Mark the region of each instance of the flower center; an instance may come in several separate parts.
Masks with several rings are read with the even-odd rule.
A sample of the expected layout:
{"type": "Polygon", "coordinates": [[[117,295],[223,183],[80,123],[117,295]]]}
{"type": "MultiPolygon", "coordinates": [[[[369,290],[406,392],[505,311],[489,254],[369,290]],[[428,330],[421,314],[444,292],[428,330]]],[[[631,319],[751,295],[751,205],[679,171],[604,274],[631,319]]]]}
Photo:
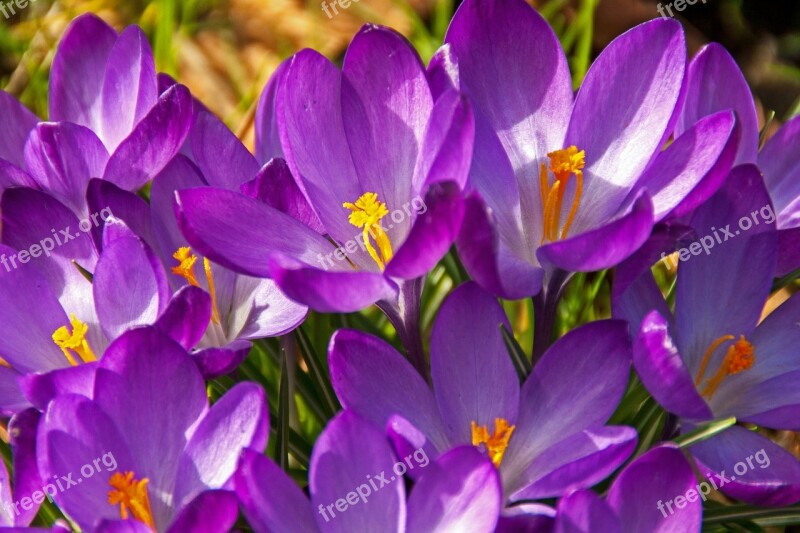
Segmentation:
{"type": "Polygon", "coordinates": [[[549,181],[546,165],[542,163],[540,169],[540,191],[543,210],[543,224],[542,245],[547,241],[551,242],[566,238],[570,227],[577,212],[583,188],[583,175],[582,170],[585,165],[585,152],[574,146],[548,153],[550,161],[550,171],[555,175],[552,185],[549,181]],[[576,187],[574,196],[568,216],[559,236],[559,225],[565,192],[569,178],[574,173],[576,180],[576,187]]]}
{"type": "Polygon", "coordinates": [[[376,193],[367,192],[357,199],[355,203],[344,202],[343,207],[351,210],[348,219],[352,225],[363,229],[362,237],[367,251],[382,271],[393,256],[392,246],[388,236],[378,222],[389,213],[385,203],[378,201],[376,193]],[[378,251],[373,246],[370,240],[370,235],[376,244],[378,251]]]}
{"type": "Polygon", "coordinates": [[[148,478],[136,480],[133,472],[129,471],[124,474],[117,472],[113,474],[109,481],[109,485],[115,489],[108,492],[108,503],[113,506],[120,505],[120,515],[123,520],[131,517],[155,529],[153,517],[147,490],[148,478]]]}
{"type": "Polygon", "coordinates": [[[496,418],[494,434],[490,434],[487,425],[479,426],[474,420],[471,424],[472,440],[473,445],[486,452],[496,467],[499,468],[515,427],[514,425],[510,425],[506,419],[502,418],[496,418]]]}
{"type": "MultiPolygon", "coordinates": [[[[180,263],[171,269],[172,273],[185,278],[190,285],[201,288],[194,273],[194,267],[197,260],[197,256],[191,253],[190,247],[180,247],[172,256],[180,263]]],[[[212,321],[216,324],[221,324],[220,315],[217,306],[214,281],[210,263],[207,258],[203,258],[204,269],[208,285],[208,291],[210,295],[212,303],[212,321]]]]}
{"type": "Polygon", "coordinates": [[[79,363],[70,352],[71,351],[78,355],[83,362],[89,362],[97,360],[86,339],[86,335],[88,331],[88,325],[77,319],[74,314],[70,314],[70,324],[72,329],[72,333],[67,326],[63,326],[55,330],[52,336],[54,342],[62,351],[65,357],[72,366],[77,366],[79,363]]]}
{"type": "MultiPolygon", "coordinates": [[[[708,400],[712,397],[726,377],[749,369],[755,364],[754,347],[742,334],[739,339],[730,345],[715,375],[706,380],[705,385],[700,394],[708,400]]],[[[734,335],[725,335],[715,340],[705,352],[698,374],[695,381],[695,386],[700,386],[711,357],[720,346],[735,339],[734,335]]]]}

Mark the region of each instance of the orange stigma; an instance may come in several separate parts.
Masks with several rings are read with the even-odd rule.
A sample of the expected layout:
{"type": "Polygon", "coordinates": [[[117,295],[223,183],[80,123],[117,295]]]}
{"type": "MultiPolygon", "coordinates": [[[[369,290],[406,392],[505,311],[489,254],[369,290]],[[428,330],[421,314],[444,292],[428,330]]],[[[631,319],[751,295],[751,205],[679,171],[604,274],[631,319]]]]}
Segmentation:
{"type": "Polygon", "coordinates": [[[472,441],[473,446],[479,447],[481,449],[486,451],[489,457],[497,468],[499,468],[515,427],[514,425],[510,425],[506,419],[502,418],[496,418],[494,434],[490,434],[486,425],[480,426],[474,421],[471,423],[472,441]]]}
{"type": "MultiPolygon", "coordinates": [[[[172,273],[185,278],[190,285],[201,288],[194,273],[194,267],[197,260],[197,256],[193,255],[189,247],[181,247],[173,254],[173,258],[177,260],[179,264],[171,269],[172,273]]],[[[215,287],[213,276],[211,269],[211,264],[207,258],[203,258],[203,264],[208,286],[208,290],[212,303],[212,320],[215,324],[220,325],[221,321],[219,312],[217,306],[215,287]]]]}
{"type": "MultiPolygon", "coordinates": [[[[716,373],[711,378],[707,379],[705,385],[701,391],[701,395],[707,399],[711,399],[721,384],[727,376],[736,374],[749,369],[755,364],[754,346],[741,334],[739,339],[729,346],[716,373]]],[[[715,340],[706,351],[702,360],[695,382],[695,386],[700,386],[713,353],[722,345],[735,339],[734,335],[725,335],[715,340]]]]}
{"type": "Polygon", "coordinates": [[[128,471],[124,474],[118,472],[114,473],[109,481],[109,485],[115,490],[108,491],[108,504],[120,506],[120,515],[123,520],[131,517],[145,524],[155,531],[155,526],[147,490],[148,478],[136,480],[133,472],[128,471]]]}
{"type": "Polygon", "coordinates": [[[379,223],[382,218],[389,214],[386,204],[378,200],[377,193],[367,192],[358,198],[355,203],[345,202],[342,206],[351,211],[348,217],[350,224],[359,228],[363,228],[362,237],[365,247],[371,257],[382,271],[393,256],[392,246],[388,236],[379,223]],[[375,240],[378,250],[372,245],[370,237],[375,240]]]}
{"type": "Polygon", "coordinates": [[[571,225],[577,212],[583,189],[583,175],[582,170],[585,165],[585,152],[574,146],[548,153],[550,161],[550,170],[554,175],[554,181],[550,185],[546,165],[542,163],[540,169],[540,192],[543,211],[543,227],[541,245],[548,241],[553,242],[567,237],[571,225]],[[564,196],[569,178],[574,174],[576,179],[576,187],[571,207],[563,227],[559,236],[559,226],[564,196]]]}

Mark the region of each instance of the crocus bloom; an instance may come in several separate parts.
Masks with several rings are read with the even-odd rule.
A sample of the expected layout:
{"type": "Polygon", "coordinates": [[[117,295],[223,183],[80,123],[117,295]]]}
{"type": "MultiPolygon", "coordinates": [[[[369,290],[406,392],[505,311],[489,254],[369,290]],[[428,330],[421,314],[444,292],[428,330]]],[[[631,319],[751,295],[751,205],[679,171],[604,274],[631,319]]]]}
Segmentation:
{"type": "Polygon", "coordinates": [[[235,496],[224,489],[235,471],[239,455],[244,448],[264,449],[269,431],[264,391],[252,383],[240,383],[232,388],[209,408],[203,378],[188,353],[179,345],[153,328],[142,328],[125,333],[110,346],[100,363],[93,389],[88,397],[74,394],[59,395],[49,404],[40,424],[38,437],[40,473],[45,481],[72,473],[73,480],[82,479],[81,484],[56,492],[54,498],[59,507],[85,531],[92,531],[120,519],[138,522],[129,526],[136,530],[190,531],[199,526],[215,531],[226,530],[235,522],[238,512],[235,496]],[[112,453],[114,462],[103,460],[102,466],[87,474],[85,466],[107,455],[112,453]]]}
{"type": "Polygon", "coordinates": [[[701,532],[702,504],[700,490],[692,470],[680,451],[673,447],[661,446],[649,451],[636,459],[623,470],[614,481],[603,500],[588,489],[573,492],[559,501],[553,529],[554,533],[576,533],[596,531],[611,533],[639,533],[645,531],[654,533],[683,532],[701,532]],[[676,498],[681,498],[680,507],[675,504],[676,498]]]}
{"type": "Polygon", "coordinates": [[[181,229],[191,245],[214,262],[251,276],[272,278],[291,299],[323,312],[351,312],[379,301],[406,340],[415,336],[421,278],[448,250],[460,226],[464,207],[459,196],[467,175],[472,148],[473,126],[471,111],[457,91],[449,91],[434,104],[423,66],[413,48],[397,33],[382,27],[366,26],[356,35],[349,48],[341,71],[321,55],[308,49],[298,53],[280,70],[275,119],[289,169],[299,182],[275,188],[295,205],[310,206],[288,212],[243,194],[211,188],[190,189],[177,194],[181,229]]]}
{"type": "Polygon", "coordinates": [[[689,191],[693,205],[705,199],[718,187],[731,165],[736,143],[733,113],[724,111],[699,123],[662,151],[672,130],[684,80],[686,50],[681,25],[674,20],[656,20],[635,27],[610,43],[592,64],[575,98],[566,59],[558,39],[543,18],[521,0],[467,0],[459,7],[448,30],[444,47],[431,64],[431,75],[440,85],[461,87],[475,105],[476,139],[469,184],[473,192],[458,243],[459,254],[472,277],[491,292],[512,299],[540,294],[556,300],[568,272],[597,270],[612,267],[639,248],[647,239],[655,223],[681,209],[689,191]]]}
{"type": "MultiPolygon", "coordinates": [[[[91,177],[102,177],[127,190],[136,190],[146,183],[177,153],[188,133],[192,117],[192,102],[188,89],[177,84],[161,92],[149,43],[141,29],[131,25],[119,34],[94,14],[85,14],[75,19],[64,34],[53,60],[49,89],[49,119],[57,124],[44,124],[34,133],[45,146],[44,151],[52,152],[65,140],[62,136],[70,136],[70,149],[94,152],[100,157],[105,156],[105,161],[98,161],[100,172],[85,176],[73,176],[85,184],[91,177]]],[[[82,195],[84,191],[70,190],[64,195],[67,199],[82,195]]]]}
{"type": "MultiPolygon", "coordinates": [[[[658,291],[649,269],[638,280],[625,280],[626,291],[616,297],[615,314],[627,318],[639,333],[634,346],[634,364],[644,385],[661,405],[680,417],[683,432],[703,421],[734,416],[742,422],[778,429],[799,430],[800,396],[797,385],[800,363],[796,348],[800,339],[800,297],[794,296],[758,323],[772,284],[777,252],[775,222],[753,218],[773,209],[758,168],[748,164],[735,168],[722,189],[692,216],[691,225],[708,251],[697,249],[679,265],[674,317],[658,291]]],[[[690,448],[698,463],[715,475],[724,474],[731,480],[720,489],[733,497],[758,504],[788,504],[800,500],[800,463],[795,457],[756,432],[736,426],[690,448]],[[731,475],[736,465],[760,452],[768,457],[768,464],[731,475]]],[[[662,249],[647,250],[653,263],[662,249]]]]}
{"type": "Polygon", "coordinates": [[[367,531],[422,533],[460,531],[493,531],[501,506],[501,489],[497,473],[490,462],[470,447],[455,448],[434,462],[418,450],[416,455],[404,459],[395,455],[384,433],[350,411],[344,411],[333,419],[319,437],[313,450],[309,472],[310,500],[280,468],[262,454],[247,450],[243,453],[235,481],[235,487],[248,521],[257,533],[299,533],[367,531]],[[399,463],[405,469],[413,467],[420,472],[417,481],[407,497],[399,463]]]}
{"type": "MultiPolygon", "coordinates": [[[[0,349],[8,366],[0,367],[0,409],[5,413],[14,413],[32,404],[42,409],[57,390],[83,391],[90,389],[97,359],[101,358],[108,344],[127,330],[137,326],[156,324],[186,348],[194,347],[204,333],[210,317],[210,301],[200,289],[182,290],[173,295],[168,286],[166,272],[151,249],[119,220],[110,217],[105,223],[102,254],[97,259],[88,234],[77,232],[75,224],[70,231],[79,236],[52,250],[51,257],[29,257],[27,263],[11,262],[21,254],[6,245],[0,245],[0,259],[5,267],[0,272],[2,338],[0,349]],[[93,275],[91,283],[72,263],[70,258],[91,268],[93,275]],[[83,262],[83,258],[92,258],[92,263],[83,262]]],[[[11,205],[25,207],[23,219],[13,209],[3,210],[3,231],[26,244],[19,248],[29,250],[26,236],[38,235],[52,224],[72,220],[73,214],[65,207],[41,192],[23,188],[7,190],[4,196],[27,196],[11,205]]]]}
{"type": "Polygon", "coordinates": [[[459,287],[445,301],[435,321],[431,342],[432,390],[392,346],[377,338],[354,330],[340,330],[332,337],[329,353],[331,381],[342,404],[382,427],[388,424],[400,456],[422,446],[433,457],[461,445],[476,445],[500,470],[506,503],[559,496],[567,487],[589,487],[611,474],[635,448],[636,434],[632,428],[603,426],[622,398],[630,370],[630,349],[627,326],[623,321],[597,321],[570,332],[553,345],[535,367],[522,386],[502,339],[500,325],[510,329],[503,311],[495,299],[472,282],[459,287]]]}
{"type": "Polygon", "coordinates": [[[781,277],[800,267],[800,158],[796,149],[800,144],[800,119],[796,117],[785,124],[768,140],[760,152],[758,121],[754,100],[744,76],[732,57],[722,46],[712,43],[701,50],[691,62],[688,73],[686,102],[682,110],[676,133],[686,129],[695,121],[724,109],[734,109],[743,133],[735,164],[757,163],[761,170],[777,216],[779,247],[777,274],[781,277]]]}

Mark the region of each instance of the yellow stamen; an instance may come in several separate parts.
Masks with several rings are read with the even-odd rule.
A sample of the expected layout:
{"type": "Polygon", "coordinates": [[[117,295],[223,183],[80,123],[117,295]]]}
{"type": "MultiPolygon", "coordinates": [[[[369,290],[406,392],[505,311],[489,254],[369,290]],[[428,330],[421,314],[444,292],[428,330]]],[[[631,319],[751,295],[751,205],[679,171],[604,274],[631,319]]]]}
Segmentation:
{"type": "MultiPolygon", "coordinates": [[[[193,255],[189,247],[181,247],[173,254],[173,258],[179,261],[179,264],[171,269],[172,273],[185,278],[190,285],[201,288],[194,273],[194,266],[197,260],[197,256],[193,255]]],[[[217,305],[215,286],[210,262],[207,258],[203,258],[204,269],[208,285],[208,290],[212,303],[212,321],[216,324],[221,324],[220,316],[217,305]]]]}
{"type": "Polygon", "coordinates": [[[473,446],[484,448],[495,466],[499,468],[515,427],[514,425],[510,425],[506,419],[502,418],[496,418],[494,434],[490,434],[486,425],[480,426],[474,421],[471,423],[472,441],[473,446]]]}
{"type": "Polygon", "coordinates": [[[554,175],[554,180],[551,186],[548,179],[546,166],[542,164],[540,168],[540,197],[542,201],[543,215],[542,243],[566,238],[571,225],[576,215],[583,190],[583,175],[582,170],[585,165],[585,154],[583,150],[579,151],[575,145],[567,148],[548,153],[550,161],[550,170],[554,175]],[[559,236],[559,224],[561,217],[561,212],[568,181],[574,173],[576,180],[576,187],[571,207],[564,225],[559,236]]]}
{"type": "Polygon", "coordinates": [[[72,366],[76,366],[79,364],[69,351],[71,350],[77,354],[83,362],[89,362],[97,360],[86,339],[86,335],[88,331],[88,325],[77,319],[73,313],[70,316],[71,334],[67,326],[63,326],[55,330],[52,336],[54,342],[62,351],[65,357],[72,366]]]}
{"type": "Polygon", "coordinates": [[[357,199],[355,203],[345,202],[342,206],[351,210],[348,220],[352,225],[363,229],[362,237],[367,251],[382,271],[393,256],[392,246],[388,236],[378,222],[389,213],[385,203],[378,201],[376,193],[367,192],[357,199]],[[371,242],[370,235],[376,244],[379,250],[377,252],[371,242]]]}
{"type": "MultiPolygon", "coordinates": [[[[707,380],[700,394],[710,400],[727,376],[737,374],[752,367],[755,362],[754,347],[742,334],[739,339],[729,347],[715,375],[707,380]]],[[[711,356],[718,347],[736,338],[732,335],[726,335],[714,341],[705,353],[695,383],[696,387],[700,385],[711,356]]]]}
{"type": "Polygon", "coordinates": [[[108,491],[108,504],[113,505],[120,505],[120,515],[123,520],[131,517],[145,524],[155,530],[154,522],[147,489],[148,479],[135,480],[133,472],[129,471],[124,474],[116,471],[108,482],[114,490],[108,491]]]}

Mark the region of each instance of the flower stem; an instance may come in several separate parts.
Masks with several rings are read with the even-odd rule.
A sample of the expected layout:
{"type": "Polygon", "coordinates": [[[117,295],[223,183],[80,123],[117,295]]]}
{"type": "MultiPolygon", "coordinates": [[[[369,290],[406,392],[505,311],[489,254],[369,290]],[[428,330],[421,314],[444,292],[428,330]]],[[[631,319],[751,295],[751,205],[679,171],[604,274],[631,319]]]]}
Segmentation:
{"type": "Polygon", "coordinates": [[[534,335],[532,355],[532,367],[536,364],[551,344],[557,317],[558,304],[565,285],[569,277],[569,273],[557,270],[551,274],[548,282],[542,287],[542,291],[533,298],[534,310],[534,335]]]}
{"type": "Polygon", "coordinates": [[[406,350],[406,354],[409,361],[426,381],[430,381],[422,343],[420,328],[420,302],[423,283],[423,277],[398,283],[400,288],[397,302],[381,301],[376,304],[385,314],[396,330],[399,338],[406,350]]]}

